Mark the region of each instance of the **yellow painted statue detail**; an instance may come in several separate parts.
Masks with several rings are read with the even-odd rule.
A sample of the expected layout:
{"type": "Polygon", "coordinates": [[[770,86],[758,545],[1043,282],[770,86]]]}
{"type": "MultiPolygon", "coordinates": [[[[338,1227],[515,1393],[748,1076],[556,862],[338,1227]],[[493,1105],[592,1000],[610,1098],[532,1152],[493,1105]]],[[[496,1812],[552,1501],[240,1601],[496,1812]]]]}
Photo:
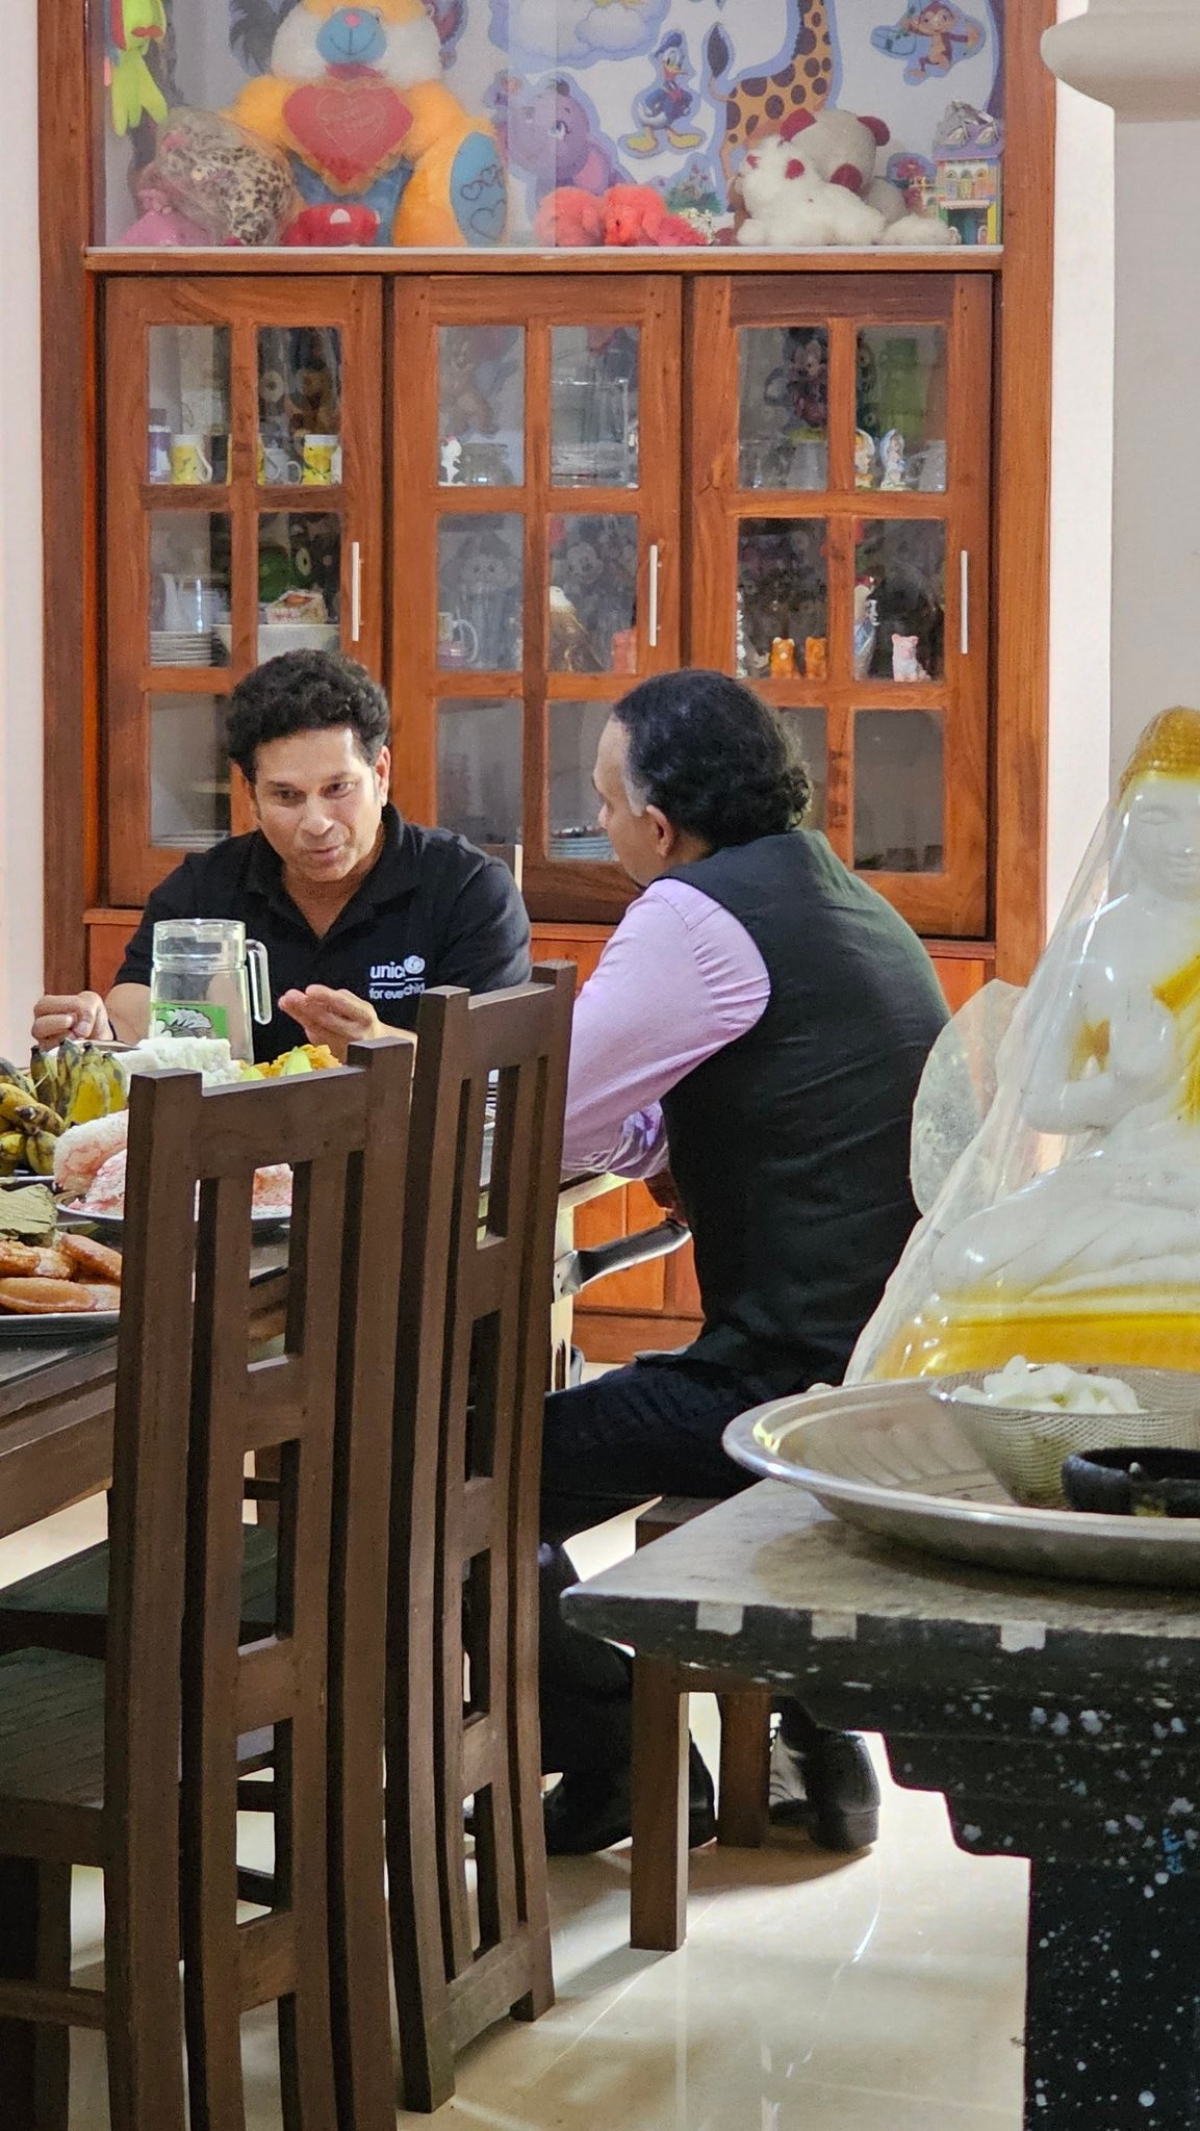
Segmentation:
{"type": "Polygon", "coordinates": [[[996,1054],[994,1099],[917,1230],[851,1365],[851,1377],[925,1374],[1000,1364],[1019,1352],[1033,1359],[1200,1368],[1200,711],[1177,709],[1162,713],[1142,734],[1064,916],[996,1054]]]}

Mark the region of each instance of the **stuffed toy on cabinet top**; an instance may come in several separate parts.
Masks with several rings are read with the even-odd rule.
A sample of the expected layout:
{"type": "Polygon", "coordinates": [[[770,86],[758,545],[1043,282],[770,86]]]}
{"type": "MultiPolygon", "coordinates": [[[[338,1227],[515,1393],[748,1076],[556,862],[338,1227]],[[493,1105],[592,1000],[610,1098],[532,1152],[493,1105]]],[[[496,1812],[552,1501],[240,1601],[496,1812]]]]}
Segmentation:
{"type": "Polygon", "coordinates": [[[827,108],[815,118],[806,112],[792,114],[775,133],[756,136],[739,169],[736,183],[746,215],[737,233],[739,244],[791,248],[832,246],[940,246],[957,241],[938,218],[909,214],[898,188],[873,177],[876,149],[890,138],[884,122],[827,108]]]}
{"type": "Polygon", "coordinates": [[[345,242],[343,209],[353,205],[377,217],[375,242],[409,246],[488,246],[502,241],[506,225],[506,182],[495,136],[488,122],[472,118],[443,82],[438,34],[422,0],[373,0],[370,6],[341,5],[341,0],[298,0],[281,20],[271,51],[270,72],[248,82],[230,114],[240,125],[288,154],[298,192],[306,205],[304,224],[308,242],[345,242]]]}

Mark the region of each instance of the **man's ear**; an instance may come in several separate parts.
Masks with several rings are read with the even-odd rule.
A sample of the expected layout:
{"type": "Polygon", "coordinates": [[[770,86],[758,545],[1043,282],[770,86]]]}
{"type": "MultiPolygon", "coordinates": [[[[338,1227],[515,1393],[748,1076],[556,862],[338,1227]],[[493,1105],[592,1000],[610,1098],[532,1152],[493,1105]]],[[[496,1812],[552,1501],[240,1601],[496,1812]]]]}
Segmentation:
{"type": "Polygon", "coordinates": [[[661,810],[655,806],[649,804],[645,809],[645,815],[653,823],[657,850],[660,857],[668,861],[674,854],[678,841],[678,831],[661,810]]]}

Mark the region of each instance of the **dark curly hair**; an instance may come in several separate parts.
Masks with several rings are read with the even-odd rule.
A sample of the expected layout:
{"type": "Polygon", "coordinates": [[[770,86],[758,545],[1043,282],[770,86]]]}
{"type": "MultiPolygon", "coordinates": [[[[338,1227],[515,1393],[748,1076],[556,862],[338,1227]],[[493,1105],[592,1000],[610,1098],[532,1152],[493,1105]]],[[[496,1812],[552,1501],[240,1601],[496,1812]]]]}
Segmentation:
{"type": "Polygon", "coordinates": [[[701,838],[713,848],[745,844],[759,837],[783,833],[803,820],[811,798],[809,774],[791,752],[781,720],[753,691],[720,672],[689,669],[646,680],[615,705],[613,715],[628,734],[627,785],[635,804],[657,806],[673,826],[701,838]]]}
{"type": "Polygon", "coordinates": [[[372,765],[390,738],[391,716],[384,690],[359,664],[339,654],[320,651],[296,651],[280,655],[258,666],[241,680],[232,692],[227,725],[227,748],[230,757],[252,785],[255,781],[257,750],[261,744],[301,732],[350,727],[363,760],[372,765]]]}

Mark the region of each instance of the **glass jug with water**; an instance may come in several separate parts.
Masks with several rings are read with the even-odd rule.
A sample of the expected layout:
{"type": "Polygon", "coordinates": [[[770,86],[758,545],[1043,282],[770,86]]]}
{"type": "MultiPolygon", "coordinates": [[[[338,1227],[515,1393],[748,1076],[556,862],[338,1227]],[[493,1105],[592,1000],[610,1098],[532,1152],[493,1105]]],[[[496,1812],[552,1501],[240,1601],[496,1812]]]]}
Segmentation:
{"type": "Polygon", "coordinates": [[[243,922],[223,919],[182,919],[156,922],[154,929],[150,997],[150,1036],[227,1038],[234,1059],[253,1063],[252,1009],[254,1022],[264,1026],[272,1019],[267,951],[260,942],[247,939],[243,922]]]}

